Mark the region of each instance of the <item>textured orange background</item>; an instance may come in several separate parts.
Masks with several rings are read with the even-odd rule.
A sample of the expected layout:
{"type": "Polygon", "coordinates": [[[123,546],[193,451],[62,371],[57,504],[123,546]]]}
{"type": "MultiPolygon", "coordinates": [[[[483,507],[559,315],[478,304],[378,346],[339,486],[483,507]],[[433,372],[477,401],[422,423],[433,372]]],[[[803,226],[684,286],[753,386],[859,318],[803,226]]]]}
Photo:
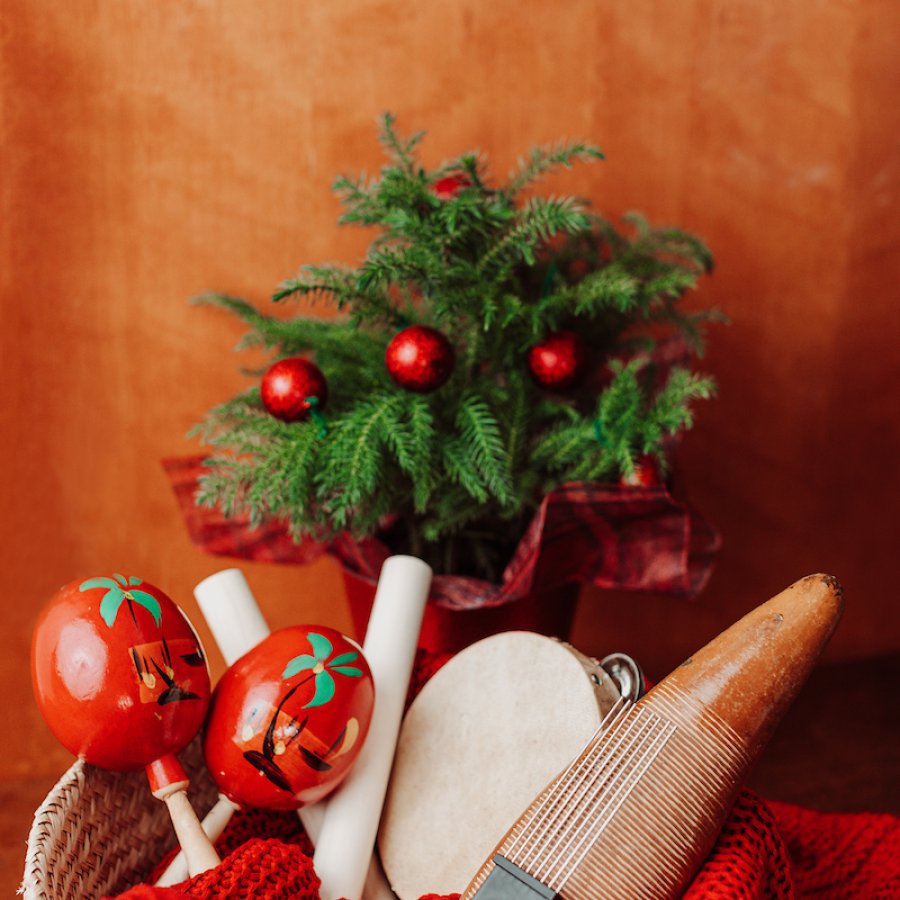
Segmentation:
{"type": "MultiPolygon", "coordinates": [[[[373,121],[386,108],[398,113],[401,128],[429,130],[424,155],[430,165],[468,148],[483,148],[501,173],[530,145],[570,135],[599,142],[609,161],[554,180],[545,189],[582,192],[608,215],[641,208],[656,222],[680,224],[706,237],[719,263],[702,292],[734,319],[715,333],[705,367],[720,378],[721,398],[703,407],[681,457],[691,496],[724,533],[725,549],[708,593],[693,606],[663,598],[585,596],[574,641],[588,651],[631,650],[657,675],[753,605],[810,570],[832,571],[846,583],[849,610],[829,653],[848,658],[900,648],[892,568],[900,518],[898,403],[898,146],[898,6],[892,2],[570,0],[566,3],[367,0],[175,3],[2,0],[0,80],[2,355],[2,658],[10,728],[23,744],[0,761],[0,777],[56,775],[69,761],[37,718],[27,679],[28,638],[38,608],[57,585],[81,574],[121,570],[158,582],[193,611],[192,584],[226,563],[201,555],[188,542],[158,460],[191,449],[183,436],[204,410],[246,384],[230,349],[242,329],[222,314],[187,305],[190,296],[210,287],[261,300],[302,262],[357,259],[367,235],[335,229],[338,207],[328,187],[335,174],[380,166],[373,121]]],[[[307,569],[245,567],[273,625],[311,619],[349,628],[338,572],[327,559],[307,569]]]]}

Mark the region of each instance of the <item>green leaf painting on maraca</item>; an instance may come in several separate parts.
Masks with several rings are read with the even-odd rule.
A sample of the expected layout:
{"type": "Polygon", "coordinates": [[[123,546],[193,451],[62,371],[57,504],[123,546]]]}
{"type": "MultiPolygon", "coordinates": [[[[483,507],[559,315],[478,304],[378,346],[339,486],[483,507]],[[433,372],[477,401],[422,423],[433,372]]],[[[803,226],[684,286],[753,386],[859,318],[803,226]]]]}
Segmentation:
{"type": "MultiPolygon", "coordinates": [[[[159,641],[143,642],[131,646],[129,651],[141,689],[140,702],[154,702],[160,706],[184,700],[198,700],[199,695],[177,683],[171,647],[163,635],[159,641]]],[[[107,589],[99,604],[99,614],[109,629],[114,627],[121,605],[126,604],[134,626],[138,626],[135,605],[142,607],[149,612],[157,629],[162,629],[162,608],[157,598],[147,591],[136,587],[144,583],[141,578],[114,573],[112,577],[94,577],[81,582],[78,587],[80,594],[95,589],[107,589]]],[[[176,655],[189,667],[203,667],[206,663],[198,641],[176,640],[176,655]]]]}
{"type": "Polygon", "coordinates": [[[96,588],[109,588],[100,603],[100,614],[107,626],[112,628],[122,603],[126,602],[132,619],[136,623],[133,603],[137,603],[151,613],[157,626],[161,623],[161,607],[155,597],[145,591],[137,589],[136,586],[142,584],[142,579],[132,576],[126,579],[124,575],[114,573],[113,578],[101,577],[88,579],[79,585],[80,592],[96,588]]]}
{"type": "MultiPolygon", "coordinates": [[[[303,711],[327,705],[336,695],[336,683],[332,672],[351,678],[363,678],[363,669],[348,664],[360,659],[357,651],[340,652],[329,660],[335,646],[325,635],[310,631],[305,635],[313,654],[300,654],[291,658],[281,673],[281,679],[285,681],[303,672],[309,673],[289,688],[271,713],[263,738],[261,750],[251,749],[244,752],[244,759],[276,786],[287,791],[292,791],[290,779],[275,757],[282,757],[295,743],[300,759],[308,767],[319,772],[329,772],[333,759],[350,751],[359,737],[359,721],[354,717],[348,717],[336,739],[329,743],[322,741],[309,730],[309,716],[292,715],[286,721],[281,718],[287,704],[301,688],[313,680],[314,696],[300,707],[303,711]]],[[[247,739],[252,739],[254,728],[249,722],[245,727],[247,739]]]]}
{"type": "Polygon", "coordinates": [[[286,679],[302,671],[312,670],[315,681],[315,695],[303,708],[310,708],[323,705],[333,698],[335,691],[335,681],[329,670],[351,677],[361,677],[362,673],[360,669],[346,664],[356,660],[359,653],[351,652],[338,655],[329,661],[328,657],[334,648],[326,637],[310,631],[308,638],[313,650],[313,655],[303,654],[295,657],[289,661],[282,674],[282,678],[286,679]]]}

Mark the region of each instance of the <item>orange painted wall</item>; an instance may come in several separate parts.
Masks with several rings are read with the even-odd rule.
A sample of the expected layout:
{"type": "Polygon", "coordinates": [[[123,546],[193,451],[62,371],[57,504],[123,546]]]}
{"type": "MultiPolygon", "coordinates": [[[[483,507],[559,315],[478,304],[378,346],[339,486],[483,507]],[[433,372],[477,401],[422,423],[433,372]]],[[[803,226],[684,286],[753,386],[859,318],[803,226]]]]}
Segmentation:
{"type": "MultiPolygon", "coordinates": [[[[724,533],[725,549],[708,593],[694,605],[654,597],[584,597],[575,640],[588,650],[630,649],[656,674],[751,606],[810,570],[831,570],[845,581],[850,608],[830,653],[850,657],[900,649],[892,566],[900,509],[898,402],[898,186],[899,7],[883,0],[784,3],[779,0],[623,0],[402,2],[398,0],[122,2],[3,0],[0,33],[0,287],[2,291],[2,573],[0,658],[25,745],[0,763],[0,775],[58,773],[69,760],[53,743],[30,701],[27,672],[29,634],[38,608],[57,585],[80,574],[122,568],[164,585],[192,611],[192,584],[223,564],[191,548],[159,465],[159,458],[191,450],[183,436],[202,411],[246,384],[230,351],[241,330],[224,316],[187,305],[187,297],[211,287],[261,300],[302,262],[356,259],[366,244],[365,234],[335,230],[338,207],[328,187],[334,174],[380,166],[373,121],[386,108],[397,112],[402,127],[428,129],[427,162],[479,146],[502,172],[529,146],[565,135],[595,140],[609,161],[553,181],[546,189],[582,192],[608,215],[634,208],[701,233],[713,247],[719,266],[703,290],[734,322],[715,334],[707,366],[720,380],[721,397],[703,409],[681,459],[693,499],[724,533]]],[[[249,565],[248,574],[274,625],[305,619],[349,627],[338,572],[325,560],[303,571],[249,565]]]]}

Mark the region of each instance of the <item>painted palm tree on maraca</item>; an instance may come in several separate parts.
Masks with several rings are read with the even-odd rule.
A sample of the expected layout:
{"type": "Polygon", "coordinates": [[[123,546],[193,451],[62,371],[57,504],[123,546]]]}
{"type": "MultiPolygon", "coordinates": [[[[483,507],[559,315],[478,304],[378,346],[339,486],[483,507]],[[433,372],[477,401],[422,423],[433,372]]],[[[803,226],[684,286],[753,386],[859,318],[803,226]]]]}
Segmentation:
{"type": "MultiPolygon", "coordinates": [[[[346,677],[361,678],[364,670],[349,664],[359,659],[359,653],[353,650],[341,653],[329,659],[333,651],[332,641],[318,632],[309,632],[307,638],[314,653],[297,655],[287,663],[281,676],[285,681],[302,672],[309,672],[307,676],[290,687],[273,711],[263,739],[262,750],[249,750],[244,752],[244,758],[274,784],[283,790],[292,791],[291,784],[276,760],[301,738],[309,722],[309,715],[302,718],[297,713],[282,727],[280,740],[276,736],[283,708],[303,686],[314,680],[314,696],[301,706],[301,711],[323,706],[333,699],[336,689],[333,672],[346,677]]],[[[327,747],[308,733],[306,742],[313,743],[314,750],[300,742],[298,748],[304,763],[316,771],[327,772],[333,768],[333,760],[351,750],[358,740],[360,728],[358,719],[351,717],[332,743],[327,747]]],[[[254,733],[253,724],[249,721],[243,730],[247,740],[252,739],[254,733]]]]}
{"type": "Polygon", "coordinates": [[[224,796],[238,806],[293,810],[318,801],[338,785],[347,773],[366,736],[374,703],[374,688],[370,670],[357,644],[331,627],[300,625],[277,630],[232,664],[214,690],[204,736],[204,753],[209,770],[224,796]]]}
{"type": "Polygon", "coordinates": [[[176,757],[200,729],[210,699],[210,682],[205,655],[191,623],[171,599],[158,588],[136,577],[117,574],[75,581],[59,589],[41,614],[35,629],[32,650],[32,676],[37,704],[53,732],[64,746],[87,763],[118,772],[145,769],[154,796],[166,802],[192,875],[218,864],[218,856],[202,831],[185,794],[188,778],[176,757]],[[130,615],[119,614],[124,605],[130,615]]]}

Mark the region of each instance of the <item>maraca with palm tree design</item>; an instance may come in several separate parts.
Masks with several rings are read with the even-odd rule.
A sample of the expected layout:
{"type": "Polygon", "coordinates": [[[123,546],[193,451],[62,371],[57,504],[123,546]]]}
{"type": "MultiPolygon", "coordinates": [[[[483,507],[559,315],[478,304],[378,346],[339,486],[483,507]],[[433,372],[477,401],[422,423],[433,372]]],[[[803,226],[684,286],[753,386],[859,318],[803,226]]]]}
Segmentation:
{"type": "Polygon", "coordinates": [[[359,646],[336,630],[322,626],[295,626],[276,631],[233,664],[219,682],[213,695],[204,738],[204,750],[207,766],[222,793],[237,805],[292,810],[316,801],[334,789],[347,774],[366,736],[374,703],[374,690],[371,674],[359,646]]]}
{"type": "Polygon", "coordinates": [[[186,798],[188,779],[176,756],[200,730],[210,700],[210,678],[205,656],[196,633],[184,613],[163,591],[139,578],[117,574],[75,581],[61,588],[45,608],[35,628],[32,647],[32,679],[39,708],[54,734],[67,749],[88,763],[117,772],[145,769],[153,795],[166,802],[192,875],[216,865],[219,861],[186,798]]]}

